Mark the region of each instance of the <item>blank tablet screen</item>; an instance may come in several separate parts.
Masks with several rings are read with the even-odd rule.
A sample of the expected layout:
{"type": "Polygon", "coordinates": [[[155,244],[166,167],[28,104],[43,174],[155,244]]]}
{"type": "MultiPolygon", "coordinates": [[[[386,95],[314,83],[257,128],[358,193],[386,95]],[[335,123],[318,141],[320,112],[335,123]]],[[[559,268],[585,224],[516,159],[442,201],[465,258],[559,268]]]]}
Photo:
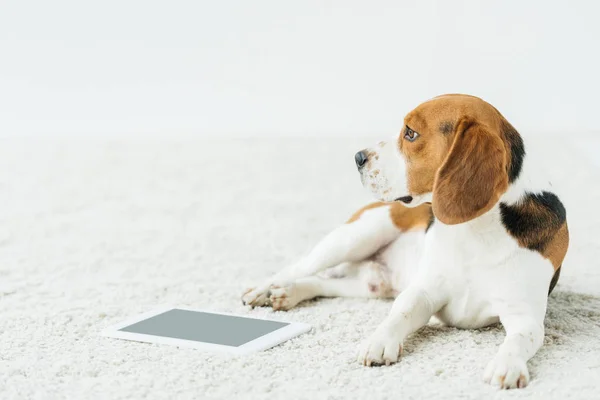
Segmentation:
{"type": "Polygon", "coordinates": [[[237,347],[290,324],[287,323],[210,313],[177,309],[173,309],[120,329],[121,331],[195,341],[237,347]]]}

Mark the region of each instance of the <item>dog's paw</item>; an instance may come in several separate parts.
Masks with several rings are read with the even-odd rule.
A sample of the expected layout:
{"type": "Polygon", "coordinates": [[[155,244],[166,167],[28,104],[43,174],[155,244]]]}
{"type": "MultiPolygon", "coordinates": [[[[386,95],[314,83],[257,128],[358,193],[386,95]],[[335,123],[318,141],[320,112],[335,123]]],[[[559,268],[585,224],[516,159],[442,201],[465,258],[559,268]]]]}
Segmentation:
{"type": "Polygon", "coordinates": [[[402,340],[394,330],[384,325],[380,325],[373,335],[362,343],[359,350],[358,358],[358,362],[366,366],[379,365],[389,365],[398,361],[402,352],[402,340]]]}
{"type": "Polygon", "coordinates": [[[518,357],[499,354],[497,354],[488,364],[484,373],[484,381],[494,386],[504,389],[525,388],[529,382],[529,375],[525,360],[518,357]]]}
{"type": "Polygon", "coordinates": [[[270,294],[270,290],[268,285],[258,287],[249,289],[244,292],[241,298],[244,305],[248,305],[252,307],[260,307],[270,305],[270,300],[269,298],[270,294]]]}
{"type": "Polygon", "coordinates": [[[297,289],[296,285],[292,284],[291,285],[281,286],[276,286],[278,285],[271,286],[270,292],[271,292],[270,298],[270,302],[273,310],[286,311],[296,306],[303,299],[297,289]]]}

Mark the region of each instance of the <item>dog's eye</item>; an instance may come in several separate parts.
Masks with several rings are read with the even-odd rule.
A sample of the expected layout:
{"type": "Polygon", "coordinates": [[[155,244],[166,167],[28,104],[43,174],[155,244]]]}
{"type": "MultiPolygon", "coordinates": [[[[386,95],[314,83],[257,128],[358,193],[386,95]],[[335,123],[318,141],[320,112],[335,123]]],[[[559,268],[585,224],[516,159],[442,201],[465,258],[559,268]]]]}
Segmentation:
{"type": "Polygon", "coordinates": [[[407,127],[406,126],[406,131],[404,136],[407,141],[412,142],[420,135],[418,133],[407,127]]]}

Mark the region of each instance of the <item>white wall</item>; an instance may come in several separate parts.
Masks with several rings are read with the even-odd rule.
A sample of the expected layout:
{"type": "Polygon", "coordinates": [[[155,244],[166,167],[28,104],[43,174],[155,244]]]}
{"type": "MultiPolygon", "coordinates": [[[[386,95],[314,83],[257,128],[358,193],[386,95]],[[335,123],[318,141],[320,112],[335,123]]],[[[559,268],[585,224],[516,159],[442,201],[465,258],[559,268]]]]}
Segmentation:
{"type": "Polygon", "coordinates": [[[599,129],[600,57],[599,2],[510,1],[496,2],[470,1],[292,1],[282,0],[130,1],[4,0],[0,2],[0,135],[118,135],[122,134],[267,135],[387,135],[400,128],[403,115],[421,101],[445,92],[466,92],[484,97],[498,107],[519,130],[542,133],[579,132],[599,129]]]}

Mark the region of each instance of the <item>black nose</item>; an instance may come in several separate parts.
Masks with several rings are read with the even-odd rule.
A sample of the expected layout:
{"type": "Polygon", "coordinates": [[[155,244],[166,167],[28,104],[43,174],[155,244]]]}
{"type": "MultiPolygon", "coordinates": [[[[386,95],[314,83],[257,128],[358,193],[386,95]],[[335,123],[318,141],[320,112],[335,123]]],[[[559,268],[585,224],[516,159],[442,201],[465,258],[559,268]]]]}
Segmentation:
{"type": "Polygon", "coordinates": [[[363,151],[360,151],[355,154],[355,160],[356,164],[359,169],[363,167],[366,163],[368,160],[367,154],[363,151]]]}

